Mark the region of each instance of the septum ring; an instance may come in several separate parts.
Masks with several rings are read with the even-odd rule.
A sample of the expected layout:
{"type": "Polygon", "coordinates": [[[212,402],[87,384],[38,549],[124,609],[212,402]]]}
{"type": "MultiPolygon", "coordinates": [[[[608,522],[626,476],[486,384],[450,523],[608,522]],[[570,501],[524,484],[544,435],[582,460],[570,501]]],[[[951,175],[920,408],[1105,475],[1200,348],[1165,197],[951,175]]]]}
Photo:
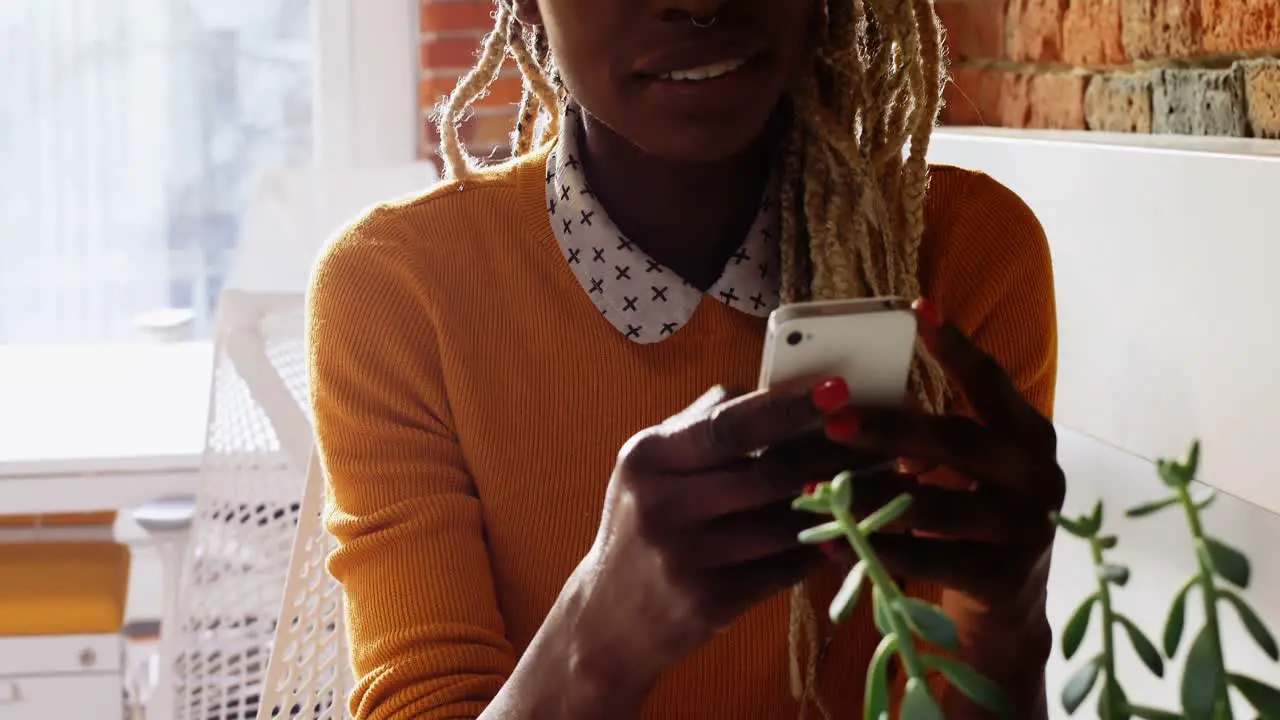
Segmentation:
{"type": "Polygon", "coordinates": [[[690,22],[696,27],[700,29],[706,29],[712,27],[716,23],[718,16],[714,15],[707,19],[703,20],[699,20],[696,16],[690,15],[690,22]]]}

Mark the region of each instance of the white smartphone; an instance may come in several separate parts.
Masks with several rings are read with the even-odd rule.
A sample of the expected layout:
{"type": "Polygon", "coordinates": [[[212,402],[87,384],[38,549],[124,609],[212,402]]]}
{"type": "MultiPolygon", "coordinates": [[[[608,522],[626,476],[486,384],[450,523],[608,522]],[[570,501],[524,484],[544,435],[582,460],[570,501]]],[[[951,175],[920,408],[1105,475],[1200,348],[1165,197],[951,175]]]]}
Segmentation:
{"type": "Polygon", "coordinates": [[[765,388],[793,380],[840,376],[848,383],[852,403],[867,405],[898,406],[904,401],[917,336],[917,320],[908,302],[899,297],[798,303],[781,307],[770,314],[759,385],[765,388]]]}

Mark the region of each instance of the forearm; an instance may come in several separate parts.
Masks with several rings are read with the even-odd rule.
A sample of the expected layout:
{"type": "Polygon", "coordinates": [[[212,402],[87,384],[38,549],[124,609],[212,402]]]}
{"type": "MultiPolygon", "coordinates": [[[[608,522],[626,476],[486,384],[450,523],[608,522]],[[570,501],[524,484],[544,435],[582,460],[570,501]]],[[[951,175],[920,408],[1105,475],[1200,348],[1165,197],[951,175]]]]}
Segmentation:
{"type": "MultiPolygon", "coordinates": [[[[966,633],[971,640],[965,652],[965,662],[1001,688],[1011,710],[1009,717],[1021,720],[1048,720],[1048,705],[1044,671],[1052,646],[1052,632],[1046,619],[1042,615],[1028,622],[1002,622],[990,616],[977,626],[971,626],[966,633]]],[[[997,716],[981,708],[955,689],[948,688],[945,698],[945,717],[963,720],[994,720],[997,716]]]]}
{"type": "Polygon", "coordinates": [[[600,642],[608,634],[595,631],[571,580],[504,686],[478,720],[597,720],[604,717],[613,720],[632,720],[637,719],[652,684],[649,674],[627,666],[613,649],[600,642]]]}

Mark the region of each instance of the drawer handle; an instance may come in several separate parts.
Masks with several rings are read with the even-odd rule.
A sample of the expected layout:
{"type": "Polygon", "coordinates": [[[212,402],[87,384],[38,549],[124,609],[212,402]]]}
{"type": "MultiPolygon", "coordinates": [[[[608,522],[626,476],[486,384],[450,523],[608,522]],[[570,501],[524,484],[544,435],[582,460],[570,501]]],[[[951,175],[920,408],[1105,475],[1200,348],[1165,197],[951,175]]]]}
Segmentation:
{"type": "Polygon", "coordinates": [[[24,700],[20,686],[15,681],[8,682],[9,688],[8,695],[0,694],[0,705],[16,704],[24,700]]]}

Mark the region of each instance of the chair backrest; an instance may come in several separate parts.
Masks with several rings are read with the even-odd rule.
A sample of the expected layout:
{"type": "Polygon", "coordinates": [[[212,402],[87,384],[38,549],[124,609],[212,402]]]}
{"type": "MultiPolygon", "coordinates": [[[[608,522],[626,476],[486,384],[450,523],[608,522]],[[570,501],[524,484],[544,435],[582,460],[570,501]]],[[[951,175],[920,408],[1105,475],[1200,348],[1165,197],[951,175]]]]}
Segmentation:
{"type": "Polygon", "coordinates": [[[350,665],[341,588],[326,571],[325,560],[337,545],[323,523],[324,499],[324,476],[318,457],[313,454],[308,469],[294,548],[284,592],[281,614],[258,715],[259,720],[299,716],[314,720],[339,720],[348,717],[346,703],[353,684],[350,665]]]}
{"type": "Polygon", "coordinates": [[[311,438],[307,396],[301,294],[249,294],[231,291],[224,294],[219,308],[209,425],[199,487],[179,591],[173,674],[174,720],[242,719],[257,703],[279,613],[284,580],[289,566],[311,438]]]}

